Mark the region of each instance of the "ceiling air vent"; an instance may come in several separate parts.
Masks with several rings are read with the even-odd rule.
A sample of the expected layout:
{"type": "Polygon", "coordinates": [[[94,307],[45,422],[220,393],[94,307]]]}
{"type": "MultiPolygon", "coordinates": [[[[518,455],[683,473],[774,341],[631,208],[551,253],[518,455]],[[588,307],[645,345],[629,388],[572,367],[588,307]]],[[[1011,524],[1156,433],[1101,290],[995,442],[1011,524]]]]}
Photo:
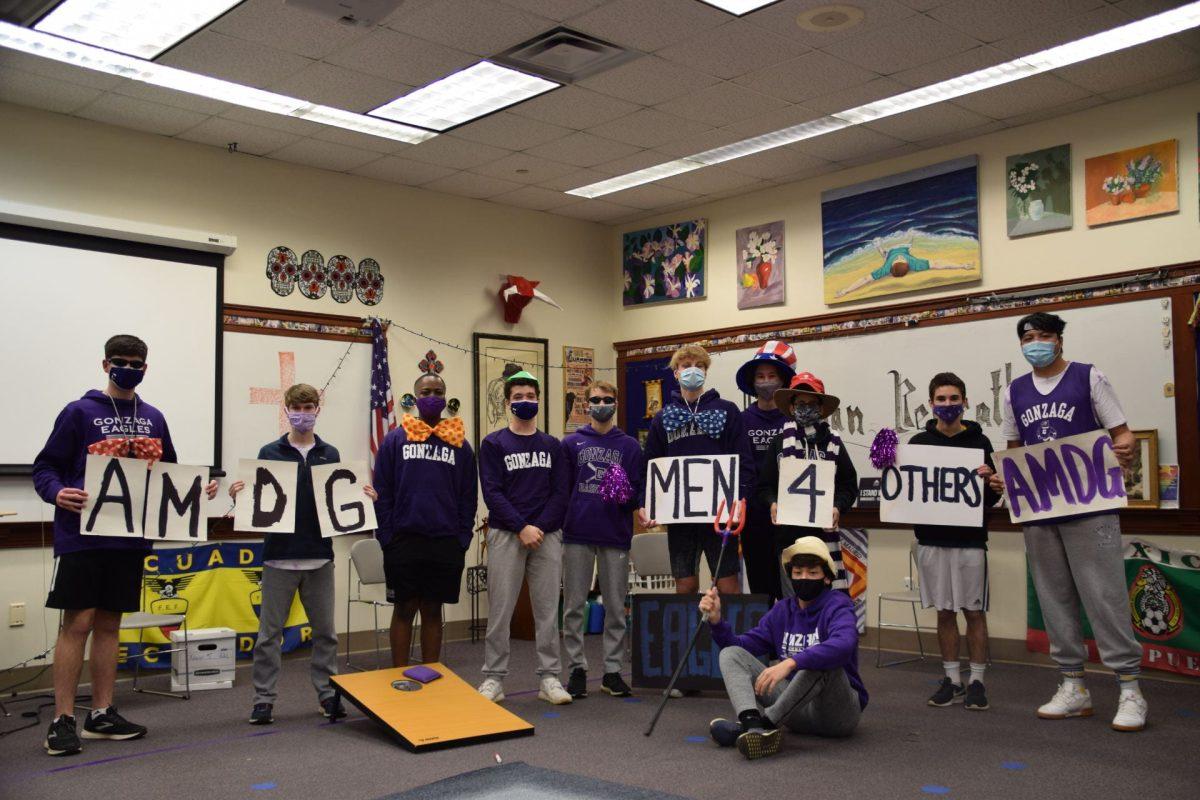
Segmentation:
{"type": "Polygon", "coordinates": [[[503,52],[489,60],[496,63],[553,80],[560,83],[569,84],[612,68],[636,57],[641,54],[564,27],[558,27],[503,52]]]}
{"type": "Polygon", "coordinates": [[[349,26],[362,27],[373,27],[402,5],[405,0],[284,0],[284,5],[308,11],[349,26]]]}

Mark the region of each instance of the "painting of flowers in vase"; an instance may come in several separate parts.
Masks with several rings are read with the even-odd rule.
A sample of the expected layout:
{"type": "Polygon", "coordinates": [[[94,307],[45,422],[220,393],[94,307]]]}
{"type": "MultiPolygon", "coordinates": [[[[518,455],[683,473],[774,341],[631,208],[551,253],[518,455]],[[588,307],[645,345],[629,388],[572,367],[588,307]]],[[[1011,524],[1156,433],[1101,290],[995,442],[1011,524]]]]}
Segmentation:
{"type": "Polygon", "coordinates": [[[1058,230],[1070,229],[1073,224],[1071,201],[1071,165],[1070,144],[1053,147],[1008,157],[1006,161],[1007,197],[1006,210],[1008,235],[1012,238],[1058,230]]]}
{"type": "Polygon", "coordinates": [[[703,298],[705,294],[706,242],[706,220],[692,220],[623,234],[623,302],[625,306],[683,301],[703,298]]]}
{"type": "Polygon", "coordinates": [[[738,260],[737,277],[737,306],[738,310],[783,304],[785,300],[784,226],[782,220],[761,225],[738,229],[735,233],[736,252],[738,260]]]}
{"type": "Polygon", "coordinates": [[[1087,159],[1085,164],[1087,223],[1090,227],[1178,212],[1179,208],[1178,183],[1178,142],[1174,139],[1087,159]]]}

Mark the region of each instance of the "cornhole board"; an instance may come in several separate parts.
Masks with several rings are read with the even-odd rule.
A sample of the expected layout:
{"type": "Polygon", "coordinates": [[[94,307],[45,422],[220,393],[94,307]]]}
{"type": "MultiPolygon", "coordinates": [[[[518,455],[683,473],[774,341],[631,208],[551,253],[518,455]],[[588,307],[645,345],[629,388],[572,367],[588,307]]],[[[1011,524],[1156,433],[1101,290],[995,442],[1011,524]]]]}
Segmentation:
{"type": "Polygon", "coordinates": [[[405,749],[417,753],[534,734],[534,726],[480,695],[473,686],[459,677],[441,663],[427,664],[443,676],[427,684],[421,684],[403,675],[403,667],[331,676],[335,690],[372,719],[384,727],[405,749]]]}

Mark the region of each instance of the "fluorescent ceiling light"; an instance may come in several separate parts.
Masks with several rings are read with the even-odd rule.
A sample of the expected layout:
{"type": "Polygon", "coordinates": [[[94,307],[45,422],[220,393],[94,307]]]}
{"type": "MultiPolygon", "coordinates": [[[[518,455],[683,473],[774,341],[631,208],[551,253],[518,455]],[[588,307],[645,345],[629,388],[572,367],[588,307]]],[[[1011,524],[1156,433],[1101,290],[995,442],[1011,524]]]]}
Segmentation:
{"type": "Polygon", "coordinates": [[[33,27],[37,30],[143,59],[152,59],[227,11],[242,0],[65,0],[33,27]]]}
{"type": "Polygon", "coordinates": [[[416,144],[434,137],[435,133],[390,121],[378,119],[170,67],[86,44],[81,44],[38,31],[0,22],[0,47],[6,48],[100,72],[261,111],[306,119],[323,124],[412,144],[416,144]]]}
{"type": "Polygon", "coordinates": [[[765,6],[773,4],[779,0],[700,0],[700,1],[737,16],[742,16],[765,6]]]}
{"type": "Polygon", "coordinates": [[[440,132],[560,87],[558,83],[484,61],[429,84],[373,110],[368,114],[440,132]]]}
{"type": "MultiPolygon", "coordinates": [[[[870,103],[835,113],[829,116],[689,156],[672,164],[688,162],[712,165],[828,133],[853,125],[866,123],[938,103],[1142,44],[1200,26],[1200,2],[1191,2],[1184,6],[1056,47],[870,103]]],[[[592,198],[659,179],[652,176],[657,166],[566,191],[573,195],[592,198]]]]}
{"type": "Polygon", "coordinates": [[[609,194],[708,166],[703,162],[691,159],[680,159],[654,166],[571,190],[566,193],[587,198],[592,198],[609,194]]]}

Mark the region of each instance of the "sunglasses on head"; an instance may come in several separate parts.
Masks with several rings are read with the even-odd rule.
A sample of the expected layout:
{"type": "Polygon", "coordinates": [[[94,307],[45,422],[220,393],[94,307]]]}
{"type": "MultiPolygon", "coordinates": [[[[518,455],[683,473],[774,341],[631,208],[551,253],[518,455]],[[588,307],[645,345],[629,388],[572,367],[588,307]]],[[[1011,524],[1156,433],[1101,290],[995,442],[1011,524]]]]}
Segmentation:
{"type": "Polygon", "coordinates": [[[136,370],[140,370],[144,368],[146,364],[143,360],[134,359],[132,360],[119,357],[112,357],[107,359],[111,365],[124,368],[125,367],[131,368],[136,370]]]}
{"type": "Polygon", "coordinates": [[[616,398],[609,396],[594,396],[588,398],[588,403],[596,405],[611,405],[616,403],[616,398]]]}

